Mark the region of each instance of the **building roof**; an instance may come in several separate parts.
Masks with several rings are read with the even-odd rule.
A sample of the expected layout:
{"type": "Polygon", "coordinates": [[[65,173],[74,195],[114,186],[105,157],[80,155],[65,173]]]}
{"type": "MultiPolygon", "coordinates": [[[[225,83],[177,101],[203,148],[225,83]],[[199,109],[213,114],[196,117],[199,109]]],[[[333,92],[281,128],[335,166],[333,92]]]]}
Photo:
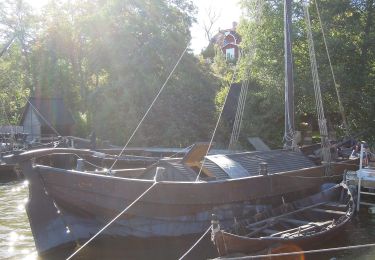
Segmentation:
{"type": "Polygon", "coordinates": [[[225,44],[226,46],[225,39],[228,34],[232,35],[235,39],[237,44],[241,41],[241,37],[240,36],[235,30],[231,29],[227,29],[225,30],[220,30],[211,40],[211,42],[220,46],[221,48],[225,46],[225,44]]]}
{"type": "Polygon", "coordinates": [[[61,125],[72,125],[75,123],[71,113],[66,107],[62,98],[43,98],[29,97],[28,101],[24,109],[23,114],[21,118],[20,124],[23,124],[29,107],[31,106],[32,110],[35,107],[37,111],[34,113],[37,115],[40,122],[42,126],[48,126],[46,120],[50,124],[54,126],[61,125]]]}

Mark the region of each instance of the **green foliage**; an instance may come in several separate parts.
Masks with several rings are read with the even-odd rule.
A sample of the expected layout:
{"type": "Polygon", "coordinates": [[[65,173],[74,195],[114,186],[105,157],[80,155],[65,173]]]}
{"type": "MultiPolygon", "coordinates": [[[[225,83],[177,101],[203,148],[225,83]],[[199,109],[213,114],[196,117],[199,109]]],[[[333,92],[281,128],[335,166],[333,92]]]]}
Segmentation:
{"type": "MultiPolygon", "coordinates": [[[[17,123],[28,95],[53,96],[62,96],[77,122],[75,132],[83,137],[94,129],[99,138],[106,139],[118,144],[126,142],[138,124],[191,38],[189,29],[194,19],[195,9],[189,0],[114,0],[110,1],[94,0],[65,1],[51,0],[41,13],[36,13],[23,1],[3,0],[0,4],[0,46],[4,47],[13,39],[11,46],[0,59],[0,97],[8,117],[0,116],[0,124],[17,123]]],[[[189,52],[184,57],[160,97],[135,136],[133,145],[153,145],[186,146],[195,141],[206,141],[210,139],[210,135],[233,77],[235,66],[227,63],[221,51],[209,46],[202,55],[214,58],[211,66],[201,62],[189,52]]],[[[241,0],[244,16],[238,28],[242,38],[242,58],[238,63],[236,83],[250,77],[250,83],[242,128],[243,136],[258,135],[276,146],[281,145],[284,116],[283,3],[278,0],[257,1],[253,0],[241,0]],[[262,12],[260,17],[258,2],[262,2],[262,12]]],[[[374,128],[373,112],[375,108],[375,57],[374,0],[319,0],[320,9],[334,70],[352,132],[367,128],[374,128]]],[[[297,124],[307,116],[314,117],[316,113],[303,11],[300,2],[294,1],[292,30],[295,78],[295,103],[297,124]]],[[[341,123],[336,94],[329,68],[315,7],[311,5],[310,10],[326,116],[339,131],[341,123]]],[[[225,144],[231,131],[223,121],[219,129],[217,142],[225,144]]],[[[368,138],[375,138],[370,131],[368,138]]]]}
{"type": "MultiPolygon", "coordinates": [[[[125,143],[146,111],[183,51],[191,40],[189,29],[194,19],[195,9],[189,0],[141,0],[137,1],[123,0],[104,1],[98,0],[63,1],[53,0],[43,9],[39,18],[41,22],[36,24],[28,24],[28,32],[33,38],[27,52],[28,69],[20,67],[15,69],[15,75],[10,75],[23,95],[27,94],[26,88],[34,89],[33,95],[46,97],[61,96],[73,113],[76,123],[75,130],[77,134],[84,136],[94,129],[98,137],[118,144],[125,143]],[[27,76],[31,83],[26,83],[27,76]]],[[[186,146],[197,140],[207,141],[213,124],[215,113],[214,97],[216,92],[217,81],[210,71],[195,58],[191,53],[187,52],[166,86],[164,91],[150,112],[131,145],[167,145],[186,146]]],[[[11,60],[9,65],[6,59],[0,60],[0,67],[8,71],[26,61],[17,48],[18,44],[14,44],[6,56],[11,60]]],[[[34,15],[25,11],[27,7],[20,4],[14,9],[13,14],[25,13],[24,22],[34,15]]],[[[17,31],[10,29],[3,36],[3,43],[17,31]]],[[[7,82],[1,83],[2,90],[10,84],[7,82]]],[[[18,109],[14,112],[18,115],[22,112],[18,109]]],[[[6,100],[12,100],[7,95],[6,100]]]]}
{"type": "MultiPolygon", "coordinates": [[[[375,58],[374,46],[368,43],[375,41],[375,34],[373,30],[374,4],[372,0],[353,1],[345,0],[320,0],[318,2],[330,52],[333,67],[351,129],[354,133],[360,129],[374,127],[373,113],[375,106],[374,96],[375,88],[373,77],[374,62],[375,58]]],[[[248,67],[250,71],[250,77],[254,84],[249,90],[243,128],[242,132],[248,135],[258,135],[271,142],[281,144],[284,119],[283,99],[284,93],[283,10],[283,1],[263,1],[260,23],[253,18],[258,11],[255,0],[242,0],[242,5],[245,15],[239,26],[239,32],[242,37],[242,49],[247,52],[252,49],[256,53],[249,59],[243,59],[241,66],[243,71],[248,67]]],[[[293,21],[292,30],[294,69],[296,125],[303,119],[306,114],[315,117],[316,111],[306,33],[304,15],[301,2],[293,2],[293,21]]],[[[309,8],[312,21],[313,33],[324,106],[326,116],[337,130],[341,129],[342,120],[339,113],[337,97],[330,70],[318,19],[315,4],[310,4],[309,8]]],[[[374,138],[372,133],[367,138],[374,138]]]]}
{"type": "Polygon", "coordinates": [[[213,43],[211,41],[208,46],[203,50],[202,50],[201,54],[204,59],[210,59],[210,60],[214,58],[216,54],[215,47],[213,43]]]}

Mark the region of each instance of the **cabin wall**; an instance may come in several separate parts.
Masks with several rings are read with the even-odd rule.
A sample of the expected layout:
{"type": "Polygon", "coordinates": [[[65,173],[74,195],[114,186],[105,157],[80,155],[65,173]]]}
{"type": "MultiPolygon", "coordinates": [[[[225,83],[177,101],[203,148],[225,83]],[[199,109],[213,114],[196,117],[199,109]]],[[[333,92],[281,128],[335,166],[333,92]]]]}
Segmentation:
{"type": "Polygon", "coordinates": [[[7,125],[5,126],[0,126],[0,133],[22,133],[24,131],[22,126],[11,125],[7,125]]]}
{"type": "Polygon", "coordinates": [[[27,141],[30,141],[34,139],[40,139],[41,135],[41,124],[38,117],[34,111],[28,107],[24,120],[22,123],[24,130],[24,132],[28,134],[27,141]]]}

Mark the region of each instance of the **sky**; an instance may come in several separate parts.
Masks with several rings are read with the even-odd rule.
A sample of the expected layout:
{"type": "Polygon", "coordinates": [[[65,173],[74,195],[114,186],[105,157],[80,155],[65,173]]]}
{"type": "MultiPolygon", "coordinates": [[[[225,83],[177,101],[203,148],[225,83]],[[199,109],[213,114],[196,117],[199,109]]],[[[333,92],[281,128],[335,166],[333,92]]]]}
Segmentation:
{"type": "Polygon", "coordinates": [[[195,53],[199,53],[202,49],[208,45],[208,42],[205,36],[203,27],[204,23],[208,21],[207,16],[207,10],[211,8],[214,12],[220,15],[218,20],[214,26],[212,31],[217,32],[219,28],[222,29],[228,29],[232,27],[232,22],[238,22],[241,15],[241,11],[237,0],[192,0],[198,9],[197,19],[197,23],[192,26],[191,30],[192,38],[191,47],[195,53]]]}
{"type": "MultiPolygon", "coordinates": [[[[241,11],[238,2],[240,0],[192,0],[198,9],[197,19],[197,23],[192,26],[191,31],[192,36],[191,47],[196,54],[200,53],[200,51],[208,45],[207,39],[206,39],[203,27],[205,20],[207,23],[207,10],[210,9],[220,15],[217,21],[213,27],[213,32],[217,32],[219,28],[222,29],[227,29],[231,28],[234,21],[239,22],[241,11]]],[[[24,0],[31,4],[34,8],[39,9],[49,1],[47,0],[24,0]]]]}

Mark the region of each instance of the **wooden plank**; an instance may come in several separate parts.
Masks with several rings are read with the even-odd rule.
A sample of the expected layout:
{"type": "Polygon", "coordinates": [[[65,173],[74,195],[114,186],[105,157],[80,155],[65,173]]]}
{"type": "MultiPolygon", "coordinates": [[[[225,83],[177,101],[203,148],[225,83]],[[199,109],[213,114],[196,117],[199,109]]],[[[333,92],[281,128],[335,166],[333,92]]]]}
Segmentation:
{"type": "Polygon", "coordinates": [[[202,143],[195,143],[191,149],[187,152],[182,160],[182,163],[188,165],[199,166],[204,157],[207,153],[207,151],[210,147],[210,144],[205,142],[200,142],[202,143]]]}
{"type": "Polygon", "coordinates": [[[260,232],[264,229],[266,229],[269,225],[267,224],[263,226],[258,228],[252,228],[249,230],[253,230],[253,231],[245,235],[246,237],[250,237],[254,235],[259,233],[260,232]]]}
{"type": "Polygon", "coordinates": [[[364,192],[362,191],[359,193],[363,194],[375,196],[375,193],[373,192],[364,192]]]}
{"type": "Polygon", "coordinates": [[[375,206],[375,203],[361,202],[360,203],[361,205],[374,206],[375,206]]]}
{"type": "Polygon", "coordinates": [[[346,215],[347,212],[345,211],[338,211],[325,209],[315,208],[311,208],[313,209],[309,209],[312,211],[321,213],[334,214],[342,215],[346,215]]]}
{"type": "Polygon", "coordinates": [[[332,221],[327,221],[323,222],[316,222],[310,223],[306,225],[301,226],[287,230],[281,232],[275,233],[270,236],[271,237],[279,236],[287,233],[294,234],[300,232],[304,232],[312,229],[317,227],[321,227],[332,223],[332,221]]]}
{"type": "Polygon", "coordinates": [[[249,137],[248,140],[251,145],[258,151],[270,151],[271,149],[258,137],[249,137]]]}
{"type": "Polygon", "coordinates": [[[340,209],[345,210],[347,206],[346,204],[343,204],[335,202],[329,202],[324,205],[325,206],[335,208],[336,208],[340,209]]]}
{"type": "Polygon", "coordinates": [[[327,202],[320,202],[322,203],[317,203],[312,205],[300,208],[294,211],[277,216],[268,218],[261,221],[260,221],[247,225],[246,228],[250,228],[258,225],[264,223],[270,222],[274,222],[281,218],[294,214],[300,212],[316,207],[320,206],[325,204],[327,202]]]}
{"type": "Polygon", "coordinates": [[[280,220],[280,221],[289,223],[299,225],[305,225],[311,222],[307,221],[301,220],[289,218],[282,218],[278,220],[280,220]]]}
{"type": "Polygon", "coordinates": [[[294,232],[299,230],[303,230],[305,229],[314,226],[311,224],[307,224],[309,225],[305,225],[299,226],[295,228],[290,229],[275,233],[271,234],[270,237],[272,237],[282,235],[288,233],[294,232]]]}
{"type": "Polygon", "coordinates": [[[279,232],[279,231],[271,229],[264,229],[260,232],[267,234],[273,234],[277,232],[279,232]]]}

